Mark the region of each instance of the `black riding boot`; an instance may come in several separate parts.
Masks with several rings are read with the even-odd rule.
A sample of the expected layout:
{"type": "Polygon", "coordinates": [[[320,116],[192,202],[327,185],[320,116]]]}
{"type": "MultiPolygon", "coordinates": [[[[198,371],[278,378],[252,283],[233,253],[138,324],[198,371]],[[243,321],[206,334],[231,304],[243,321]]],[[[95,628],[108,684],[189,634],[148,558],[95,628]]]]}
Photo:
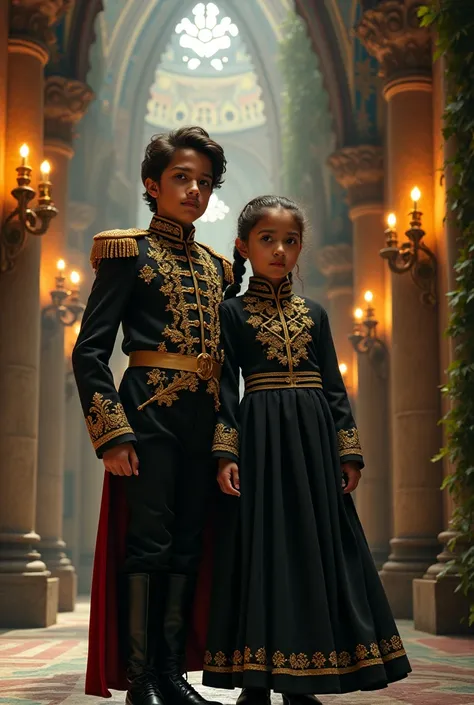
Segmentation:
{"type": "Polygon", "coordinates": [[[191,615],[196,583],[196,578],[193,576],[170,574],[169,578],[167,600],[165,604],[162,637],[163,648],[160,661],[159,674],[159,687],[167,705],[221,705],[214,701],[206,701],[187,681],[183,676],[185,659],[186,639],[191,615]]]}
{"type": "Polygon", "coordinates": [[[248,688],[243,688],[236,702],[236,705],[270,705],[271,699],[270,691],[264,688],[246,687],[248,688]]]}
{"type": "Polygon", "coordinates": [[[317,697],[313,695],[303,694],[283,694],[283,705],[322,705],[322,703],[317,697]]]}
{"type": "Polygon", "coordinates": [[[126,705],[165,705],[159,689],[154,663],[155,659],[156,625],[156,601],[158,597],[152,588],[152,577],[147,574],[128,574],[128,640],[129,650],[127,672],[129,687],[126,698],[126,705]]]}

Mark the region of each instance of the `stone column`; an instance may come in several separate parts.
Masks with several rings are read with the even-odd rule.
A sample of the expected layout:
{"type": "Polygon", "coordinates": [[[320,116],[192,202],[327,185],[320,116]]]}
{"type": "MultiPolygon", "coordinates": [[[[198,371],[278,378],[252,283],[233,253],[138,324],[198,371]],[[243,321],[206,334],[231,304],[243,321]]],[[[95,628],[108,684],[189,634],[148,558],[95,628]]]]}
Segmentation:
{"type": "Polygon", "coordinates": [[[82,477],[81,500],[81,539],[79,573],[79,594],[90,594],[92,570],[98,522],[104,473],[103,463],[97,459],[85,427],[84,421],[81,430],[82,446],[82,468],[81,473],[82,477]]]}
{"type": "MultiPolygon", "coordinates": [[[[389,413],[388,400],[387,358],[379,360],[366,354],[357,354],[357,422],[366,465],[357,492],[357,508],[374,560],[379,568],[386,561],[391,533],[391,498],[389,413]]],[[[374,293],[373,305],[378,322],[377,335],[383,341],[386,328],[384,318],[385,279],[386,271],[378,252],[383,241],[383,182],[384,176],[383,153],[381,147],[366,145],[342,148],[330,158],[329,163],[338,181],[348,192],[350,215],[353,225],[353,289],[355,306],[365,307],[364,294],[368,289],[374,293]]],[[[352,331],[348,328],[346,335],[352,331]]]]}
{"type": "MultiPolygon", "coordinates": [[[[58,580],[51,577],[37,550],[40,537],[35,530],[39,384],[39,345],[40,341],[39,282],[41,238],[27,235],[27,242],[12,271],[0,275],[0,397],[2,401],[0,431],[0,626],[43,627],[56,622],[58,594],[58,580]]],[[[37,185],[43,149],[43,111],[44,67],[48,60],[47,46],[55,40],[52,26],[63,12],[67,2],[58,0],[54,4],[31,0],[19,0],[9,4],[10,30],[8,44],[8,72],[6,110],[5,195],[4,216],[17,205],[9,193],[16,184],[16,168],[19,164],[19,147],[26,141],[30,147],[29,163],[32,168],[32,187],[37,185]]]]}
{"type": "MultiPolygon", "coordinates": [[[[5,106],[7,97],[7,82],[8,60],[8,34],[9,24],[8,20],[9,14],[9,3],[2,3],[0,7],[0,105],[5,106]]],[[[4,170],[6,129],[6,110],[2,109],[0,112],[0,173],[3,177],[4,170]]],[[[3,222],[3,208],[4,194],[0,190],[0,223],[3,222]]]]}
{"type": "MultiPolygon", "coordinates": [[[[449,527],[437,536],[443,550],[437,555],[437,562],[429,567],[422,579],[415,579],[413,585],[414,611],[414,623],[416,629],[435,634],[473,634],[474,627],[468,627],[469,599],[455,590],[459,583],[459,577],[454,566],[441,578],[447,564],[455,557],[448,547],[448,543],[456,534],[450,527],[450,521],[454,507],[451,495],[444,492],[444,526],[449,527]]],[[[436,171],[434,177],[436,230],[438,237],[439,286],[442,292],[456,290],[456,277],[454,266],[458,258],[458,242],[459,232],[453,217],[446,217],[446,191],[455,185],[455,178],[450,167],[443,164],[453,159],[457,150],[457,143],[454,137],[444,144],[442,135],[443,121],[443,111],[446,104],[447,87],[444,79],[445,61],[437,61],[434,67],[434,138],[436,171]],[[444,178],[440,178],[444,168],[444,178]]],[[[442,336],[440,340],[441,380],[445,381],[447,368],[456,358],[456,340],[442,336]]],[[[440,322],[442,330],[446,330],[449,320],[449,308],[447,296],[440,299],[440,322]]],[[[454,470],[447,456],[443,461],[443,475],[446,476],[454,470]]],[[[450,410],[450,399],[444,395],[442,412],[443,416],[450,410]]],[[[443,426],[443,446],[446,440],[445,430],[443,426]]]]}
{"type": "MultiPolygon", "coordinates": [[[[71,360],[72,349],[77,338],[79,323],[65,330],[66,390],[66,413],[64,478],[65,484],[65,505],[63,513],[63,536],[73,563],[79,570],[81,549],[82,494],[84,478],[82,473],[84,444],[83,432],[85,428],[84,419],[72,371],[71,360]]],[[[68,204],[68,232],[67,261],[70,266],[83,274],[81,286],[81,298],[85,301],[89,293],[92,271],[87,253],[90,248],[85,242],[85,234],[96,217],[95,208],[88,204],[73,201],[68,204]]],[[[79,573],[79,583],[81,578],[79,573]]]]}
{"type": "MultiPolygon", "coordinates": [[[[62,538],[65,422],[65,384],[64,327],[60,322],[44,318],[41,334],[40,412],[38,460],[37,528],[41,536],[40,551],[52,575],[59,578],[59,611],[70,611],[74,610],[77,588],[77,578],[74,567],[65,552],[66,545],[62,538]]],[[[81,82],[57,76],[50,76],[45,83],[45,155],[51,164],[55,203],[59,211],[43,243],[41,258],[40,299],[43,308],[51,304],[50,290],[54,288],[57,260],[67,258],[68,174],[70,160],[74,153],[72,146],[74,126],[84,114],[92,97],[92,91],[81,82]]]]}
{"type": "MultiPolygon", "coordinates": [[[[441,438],[438,423],[440,414],[438,335],[438,312],[436,306],[428,307],[421,303],[420,292],[408,274],[392,274],[392,322],[391,385],[393,453],[394,538],[390,542],[392,552],[380,573],[396,618],[412,618],[412,580],[422,576],[435,557],[437,550],[437,536],[442,526],[441,470],[430,461],[440,447],[441,438]]],[[[408,212],[414,208],[409,194],[416,184],[422,191],[423,226],[427,233],[426,244],[436,252],[436,240],[433,233],[433,120],[431,36],[428,29],[420,28],[417,13],[420,4],[419,0],[383,0],[374,9],[366,11],[356,31],[369,52],[378,59],[385,82],[384,93],[387,104],[387,174],[386,207],[398,215],[400,239],[409,224],[408,212]]]]}
{"type": "Polygon", "coordinates": [[[354,352],[348,336],[352,329],[353,320],[352,249],[349,244],[342,243],[323,247],[317,254],[317,265],[322,274],[327,278],[327,289],[328,311],[332,333],[334,340],[339,362],[347,365],[347,372],[345,376],[345,383],[352,402],[354,394],[356,379],[354,367],[354,352]]]}

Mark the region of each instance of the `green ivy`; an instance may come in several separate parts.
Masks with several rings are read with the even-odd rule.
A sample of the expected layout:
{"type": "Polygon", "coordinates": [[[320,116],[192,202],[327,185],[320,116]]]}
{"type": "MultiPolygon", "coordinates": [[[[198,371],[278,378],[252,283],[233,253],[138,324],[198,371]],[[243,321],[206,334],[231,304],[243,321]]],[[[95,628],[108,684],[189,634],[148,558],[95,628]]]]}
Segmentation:
{"type": "Polygon", "coordinates": [[[457,141],[456,154],[447,166],[452,170],[454,185],[448,192],[448,218],[454,218],[459,232],[459,253],[455,268],[457,288],[449,293],[450,317],[447,333],[456,343],[456,358],[448,370],[448,381],[443,391],[450,399],[450,410],[442,420],[447,432],[447,443],[436,459],[448,457],[454,469],[443,483],[455,500],[452,528],[457,534],[450,547],[456,554],[455,566],[460,576],[459,588],[470,600],[469,625],[474,624],[474,2],[470,0],[432,0],[419,10],[423,26],[432,26],[437,36],[437,58],[445,57],[448,83],[452,88],[448,98],[444,116],[444,136],[446,140],[455,137],[457,141]]]}
{"type": "Polygon", "coordinates": [[[320,144],[327,140],[332,129],[328,95],[324,86],[317,56],[313,50],[305,22],[292,11],[281,27],[283,37],[279,47],[279,62],[284,84],[282,114],[282,135],[284,192],[310,205],[312,201],[312,183],[311,176],[315,160],[315,152],[320,144]]]}

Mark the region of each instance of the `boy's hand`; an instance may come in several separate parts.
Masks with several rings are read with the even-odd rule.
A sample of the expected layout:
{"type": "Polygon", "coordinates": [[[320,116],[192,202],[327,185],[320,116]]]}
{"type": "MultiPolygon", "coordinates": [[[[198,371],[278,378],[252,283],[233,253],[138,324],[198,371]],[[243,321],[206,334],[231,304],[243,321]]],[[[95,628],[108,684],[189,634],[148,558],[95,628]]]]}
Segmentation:
{"type": "Polygon", "coordinates": [[[217,478],[218,483],[222,492],[226,494],[240,497],[240,486],[238,465],[234,462],[226,458],[219,458],[219,466],[217,478]]]}
{"type": "Polygon", "coordinates": [[[357,463],[353,462],[341,463],[342,472],[347,476],[347,483],[344,488],[344,495],[352,492],[357,488],[359,481],[361,477],[361,472],[357,463]]]}
{"type": "Polygon", "coordinates": [[[128,442],[119,444],[105,451],[103,455],[103,460],[106,471],[115,475],[124,476],[138,475],[139,461],[134,447],[132,443],[128,442]]]}

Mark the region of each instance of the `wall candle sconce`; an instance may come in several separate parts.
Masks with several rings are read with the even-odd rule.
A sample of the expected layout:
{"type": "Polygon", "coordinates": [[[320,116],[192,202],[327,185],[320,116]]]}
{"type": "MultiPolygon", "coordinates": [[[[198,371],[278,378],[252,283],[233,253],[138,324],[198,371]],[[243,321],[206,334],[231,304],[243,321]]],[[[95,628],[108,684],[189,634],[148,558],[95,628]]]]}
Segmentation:
{"type": "Polygon", "coordinates": [[[389,269],[396,274],[402,274],[410,271],[414,283],[422,290],[421,299],[423,303],[432,306],[436,304],[436,257],[423,241],[426,232],[422,229],[422,212],[418,210],[418,203],[421,197],[421,192],[416,186],[410,194],[413,201],[413,209],[410,213],[410,228],[405,232],[408,240],[399,245],[396,229],[397,220],[395,214],[391,213],[387,219],[388,227],[385,231],[386,241],[386,247],[380,250],[380,256],[388,261],[389,269]]]}
{"type": "Polygon", "coordinates": [[[79,273],[76,271],[71,272],[70,278],[72,286],[71,290],[65,289],[65,279],[64,272],[66,265],[63,259],[57,261],[57,274],[55,278],[55,289],[50,292],[52,303],[43,309],[42,314],[42,318],[45,325],[51,327],[58,324],[68,327],[72,326],[78,322],[86,306],[80,300],[80,293],[79,289],[80,277],[79,273]]]}
{"type": "Polygon", "coordinates": [[[373,293],[367,290],[364,295],[364,299],[367,305],[365,311],[361,308],[357,308],[354,312],[354,322],[353,331],[349,338],[355,351],[360,354],[367,354],[370,360],[375,363],[380,362],[385,359],[386,353],[386,347],[382,340],[378,338],[376,333],[378,322],[375,318],[375,311],[372,305],[373,299],[373,293]]]}
{"type": "Polygon", "coordinates": [[[17,187],[10,191],[19,205],[6,217],[2,225],[0,233],[0,272],[7,272],[14,268],[15,261],[25,244],[27,233],[38,236],[45,234],[53,217],[58,213],[52,199],[52,186],[49,176],[51,168],[49,162],[45,161],[40,166],[41,179],[38,185],[38,204],[33,209],[27,206],[36,195],[35,190],[30,186],[32,169],[27,163],[29,152],[28,145],[24,144],[20,149],[21,163],[16,169],[17,173],[17,187]]]}

